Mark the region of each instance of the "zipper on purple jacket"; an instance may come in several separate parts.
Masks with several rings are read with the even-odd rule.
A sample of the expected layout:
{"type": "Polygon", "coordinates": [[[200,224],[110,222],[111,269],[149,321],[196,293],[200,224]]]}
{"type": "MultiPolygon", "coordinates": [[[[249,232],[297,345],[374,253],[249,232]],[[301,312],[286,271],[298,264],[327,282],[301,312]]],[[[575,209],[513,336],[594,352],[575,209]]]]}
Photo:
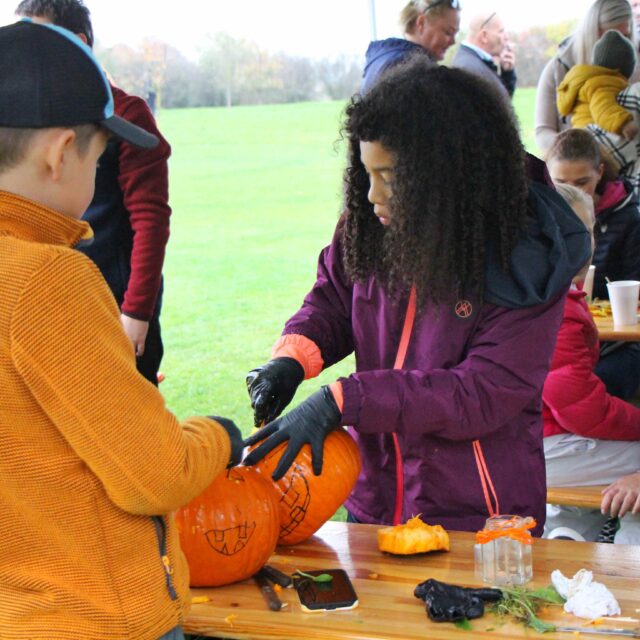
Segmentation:
{"type": "MultiPolygon", "coordinates": [[[[416,311],[416,291],[415,286],[412,286],[410,294],[402,332],[394,365],[394,369],[401,369],[404,363],[415,319],[416,311]]],[[[393,521],[394,525],[400,524],[402,519],[404,498],[404,474],[402,454],[397,434],[394,432],[392,436],[395,452],[396,470],[396,494],[393,521]]]]}

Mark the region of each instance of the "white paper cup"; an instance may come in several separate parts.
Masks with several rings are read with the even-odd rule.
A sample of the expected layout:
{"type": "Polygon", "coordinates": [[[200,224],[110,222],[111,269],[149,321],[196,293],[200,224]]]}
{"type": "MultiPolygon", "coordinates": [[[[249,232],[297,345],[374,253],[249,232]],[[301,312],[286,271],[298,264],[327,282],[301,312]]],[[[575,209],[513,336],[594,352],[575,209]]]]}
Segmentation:
{"type": "Polygon", "coordinates": [[[587,302],[591,302],[592,299],[593,289],[595,270],[596,269],[595,265],[590,265],[586,274],[582,289],[586,294],[587,298],[587,302]]]}
{"type": "Polygon", "coordinates": [[[637,313],[638,301],[640,290],[640,281],[626,280],[628,281],[617,281],[607,283],[612,312],[614,326],[622,326],[635,325],[637,322],[637,313]]]}

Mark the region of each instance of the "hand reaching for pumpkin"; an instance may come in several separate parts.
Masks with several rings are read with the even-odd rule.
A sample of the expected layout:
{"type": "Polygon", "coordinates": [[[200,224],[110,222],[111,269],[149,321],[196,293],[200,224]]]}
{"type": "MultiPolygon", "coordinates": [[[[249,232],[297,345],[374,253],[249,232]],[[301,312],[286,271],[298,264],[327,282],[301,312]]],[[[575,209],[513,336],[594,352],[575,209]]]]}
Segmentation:
{"type": "Polygon", "coordinates": [[[251,405],[254,410],[254,423],[256,427],[274,420],[291,401],[298,387],[304,378],[304,370],[301,364],[293,358],[285,357],[278,357],[247,373],[246,382],[251,401],[251,405]]]}
{"type": "Polygon", "coordinates": [[[227,468],[235,466],[241,462],[244,449],[244,445],[241,432],[232,420],[223,417],[215,416],[208,416],[222,426],[229,436],[231,448],[230,457],[227,468]]]}
{"type": "Polygon", "coordinates": [[[322,468],[324,440],[331,431],[340,426],[341,413],[328,386],[323,386],[290,412],[266,425],[244,441],[245,446],[251,446],[261,442],[244,460],[245,465],[254,465],[281,443],[289,440],[288,445],[280,459],[272,477],[274,481],[279,480],[287,471],[302,447],[308,443],[311,447],[313,473],[320,476],[322,468]]]}

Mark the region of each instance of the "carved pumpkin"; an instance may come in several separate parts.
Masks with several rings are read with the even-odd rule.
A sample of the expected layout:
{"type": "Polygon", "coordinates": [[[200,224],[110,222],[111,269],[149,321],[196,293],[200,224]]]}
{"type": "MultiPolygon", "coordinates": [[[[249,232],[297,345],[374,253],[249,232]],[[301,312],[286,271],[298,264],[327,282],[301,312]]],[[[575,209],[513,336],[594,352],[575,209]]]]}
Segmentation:
{"type": "MultiPolygon", "coordinates": [[[[288,545],[300,543],[315,533],[326,521],[330,519],[350,494],[356,482],[361,466],[359,450],[351,436],[343,429],[337,429],[329,434],[324,443],[323,460],[323,470],[321,476],[315,476],[312,467],[311,449],[309,445],[304,446],[283,478],[275,483],[280,500],[280,529],[279,544],[288,545]]],[[[254,467],[269,480],[285,448],[287,443],[283,443],[277,447],[254,467]]]]}
{"type": "Polygon", "coordinates": [[[234,467],[220,474],[202,494],[177,511],[175,518],[179,533],[181,546],[190,567],[190,583],[191,587],[220,586],[245,579],[256,573],[266,562],[276,548],[279,532],[279,513],[278,496],[272,484],[251,467],[234,467]]]}
{"type": "Polygon", "coordinates": [[[387,552],[393,554],[405,555],[421,553],[438,550],[450,551],[450,543],[448,533],[439,525],[431,526],[423,522],[418,515],[408,520],[406,524],[383,528],[378,530],[378,544],[380,551],[387,552]]]}

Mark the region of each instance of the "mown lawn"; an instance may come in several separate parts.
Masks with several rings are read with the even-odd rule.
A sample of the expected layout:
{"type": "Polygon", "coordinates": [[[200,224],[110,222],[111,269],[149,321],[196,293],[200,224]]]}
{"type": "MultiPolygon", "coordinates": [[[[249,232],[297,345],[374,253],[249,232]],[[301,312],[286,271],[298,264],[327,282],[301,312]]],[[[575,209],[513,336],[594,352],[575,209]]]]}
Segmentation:
{"type": "MultiPolygon", "coordinates": [[[[165,294],[162,318],[165,352],[162,369],[167,379],[160,385],[169,407],[180,417],[197,414],[216,414],[233,418],[246,434],[253,426],[244,380],[247,371],[268,359],[271,345],[279,335],[284,321],[296,310],[313,282],[318,252],[329,242],[340,210],[341,175],[344,164],[344,145],[338,140],[343,103],[328,102],[211,109],[165,110],[159,116],[160,127],[174,149],[170,167],[172,229],[165,270],[165,294]]],[[[515,104],[526,145],[532,149],[531,125],[535,89],[517,90],[515,104]]],[[[350,359],[302,386],[296,399],[301,400],[320,385],[348,373],[354,366],[350,359]]]]}

